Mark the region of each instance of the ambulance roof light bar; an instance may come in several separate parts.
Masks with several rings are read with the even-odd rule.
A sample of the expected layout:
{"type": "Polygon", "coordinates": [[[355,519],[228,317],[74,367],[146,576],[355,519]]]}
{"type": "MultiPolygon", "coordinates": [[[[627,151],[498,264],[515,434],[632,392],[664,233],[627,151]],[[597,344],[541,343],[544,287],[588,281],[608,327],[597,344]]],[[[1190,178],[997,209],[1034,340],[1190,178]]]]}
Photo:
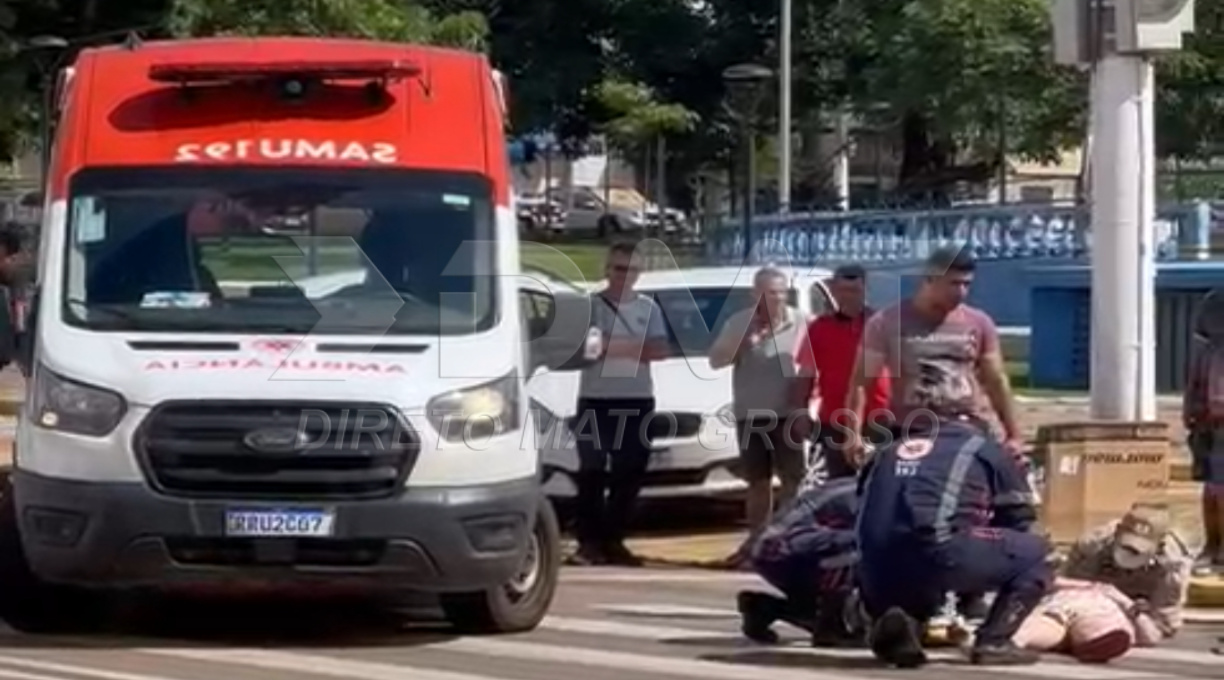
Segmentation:
{"type": "Polygon", "coordinates": [[[345,60],[347,61],[221,62],[193,62],[153,64],[148,71],[148,79],[158,82],[182,85],[220,84],[281,79],[332,81],[349,80],[362,80],[388,82],[420,76],[422,72],[420,67],[410,62],[398,60],[345,60]]]}

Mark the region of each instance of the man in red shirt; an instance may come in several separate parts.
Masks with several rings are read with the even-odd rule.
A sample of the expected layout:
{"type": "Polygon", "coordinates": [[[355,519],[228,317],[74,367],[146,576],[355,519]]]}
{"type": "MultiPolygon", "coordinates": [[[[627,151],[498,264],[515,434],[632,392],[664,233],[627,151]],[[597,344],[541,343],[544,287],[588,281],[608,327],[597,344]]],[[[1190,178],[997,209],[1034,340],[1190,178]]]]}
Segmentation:
{"type": "MultiPolygon", "coordinates": [[[[872,312],[865,304],[866,270],[858,265],[851,264],[838,267],[830,281],[830,291],[839,309],[817,317],[808,326],[805,338],[799,343],[796,359],[802,378],[796,385],[799,401],[820,399],[819,411],[814,427],[814,443],[819,446],[830,479],[856,475],[856,469],[845,454],[845,446],[853,419],[847,408],[846,398],[850,388],[854,363],[860,348],[865,325],[872,312]]],[[[868,388],[867,424],[874,423],[887,413],[889,398],[889,384],[886,376],[880,375],[868,388]]]]}

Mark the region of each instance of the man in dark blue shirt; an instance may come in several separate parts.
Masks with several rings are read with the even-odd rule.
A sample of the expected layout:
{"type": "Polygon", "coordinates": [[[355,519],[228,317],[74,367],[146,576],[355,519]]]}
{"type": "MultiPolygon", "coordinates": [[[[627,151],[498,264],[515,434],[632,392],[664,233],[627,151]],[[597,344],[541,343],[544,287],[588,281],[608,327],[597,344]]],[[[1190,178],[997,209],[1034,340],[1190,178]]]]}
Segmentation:
{"type": "Polygon", "coordinates": [[[853,589],[855,568],[858,558],[855,548],[854,524],[857,512],[857,490],[854,478],[843,478],[830,481],[801,495],[787,509],[781,510],[758,538],[752,549],[752,565],[764,579],[785,595],[781,598],[762,592],[741,591],[738,600],[745,635],[755,641],[768,644],[776,643],[778,638],[770,626],[779,619],[810,632],[814,646],[838,646],[853,641],[845,623],[846,602],[853,589]]]}
{"type": "Polygon", "coordinates": [[[1043,538],[1028,531],[1036,518],[1035,505],[1024,473],[1012,457],[980,424],[972,420],[945,417],[924,433],[911,428],[907,436],[879,450],[862,476],[857,538],[860,555],[859,582],[864,605],[873,622],[870,644],[878,659],[899,667],[917,667],[927,662],[919,640],[922,626],[939,609],[947,592],[998,592],[986,618],[976,632],[970,661],[984,665],[1012,665],[1036,663],[1038,654],[1016,647],[1011,638],[1053,582],[1053,573],[1047,562],[1049,547],[1043,538]]]}

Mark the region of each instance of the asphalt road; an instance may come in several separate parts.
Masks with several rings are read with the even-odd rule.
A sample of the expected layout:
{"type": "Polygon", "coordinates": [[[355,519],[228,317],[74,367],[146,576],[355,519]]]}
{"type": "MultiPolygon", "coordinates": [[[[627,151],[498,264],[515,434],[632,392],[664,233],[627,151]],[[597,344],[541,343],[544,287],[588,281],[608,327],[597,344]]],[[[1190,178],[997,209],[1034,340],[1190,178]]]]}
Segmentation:
{"type": "MultiPolygon", "coordinates": [[[[513,636],[457,638],[426,621],[405,627],[374,615],[339,611],[329,606],[289,607],[268,605],[186,605],[170,610],[160,632],[81,638],[35,638],[8,632],[0,635],[0,680],[307,680],[312,677],[357,680],[649,680],[837,680],[894,676],[899,672],[876,667],[865,652],[812,650],[797,633],[791,644],[773,648],[754,647],[740,639],[732,606],[734,591],[752,582],[749,575],[733,573],[589,569],[566,571],[551,617],[534,633],[513,636]]],[[[1109,666],[1083,666],[1053,657],[1036,667],[992,669],[988,673],[1035,678],[1078,680],[1131,680],[1224,677],[1224,658],[1208,651],[1214,637],[1224,633],[1224,624],[1191,629],[1171,647],[1133,652],[1132,656],[1109,666]]],[[[953,651],[939,653],[942,660],[923,670],[905,673],[916,680],[970,680],[984,671],[961,662],[953,651]]]]}

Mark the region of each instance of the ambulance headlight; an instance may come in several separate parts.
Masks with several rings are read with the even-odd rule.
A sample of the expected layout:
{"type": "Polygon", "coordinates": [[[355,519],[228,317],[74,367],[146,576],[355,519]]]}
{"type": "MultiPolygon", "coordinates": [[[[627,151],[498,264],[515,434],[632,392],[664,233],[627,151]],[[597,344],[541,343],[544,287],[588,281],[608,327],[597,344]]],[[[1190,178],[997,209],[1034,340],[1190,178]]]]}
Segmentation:
{"type": "Polygon", "coordinates": [[[126,413],[127,405],[122,396],[109,390],[84,384],[60,376],[40,365],[36,368],[29,412],[35,424],[45,429],[96,437],[105,436],[116,428],[126,413]]]}
{"type": "Polygon", "coordinates": [[[520,426],[520,398],[517,374],[511,375],[486,384],[441,395],[432,399],[427,408],[427,417],[431,425],[444,440],[468,442],[477,441],[518,430],[520,426]]]}

